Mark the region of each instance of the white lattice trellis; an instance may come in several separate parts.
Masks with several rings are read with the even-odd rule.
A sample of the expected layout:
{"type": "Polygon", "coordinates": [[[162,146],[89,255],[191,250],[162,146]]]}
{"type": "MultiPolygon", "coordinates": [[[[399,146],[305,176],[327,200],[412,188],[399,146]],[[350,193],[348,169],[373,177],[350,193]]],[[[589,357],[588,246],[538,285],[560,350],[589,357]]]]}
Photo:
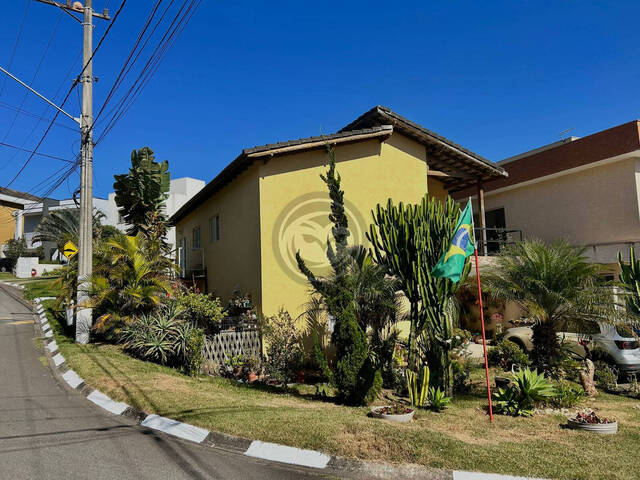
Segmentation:
{"type": "Polygon", "coordinates": [[[228,331],[222,332],[216,335],[206,337],[203,348],[203,358],[206,369],[212,371],[224,363],[225,359],[238,355],[245,357],[260,357],[262,349],[260,335],[257,330],[248,330],[246,331],[228,331]]]}

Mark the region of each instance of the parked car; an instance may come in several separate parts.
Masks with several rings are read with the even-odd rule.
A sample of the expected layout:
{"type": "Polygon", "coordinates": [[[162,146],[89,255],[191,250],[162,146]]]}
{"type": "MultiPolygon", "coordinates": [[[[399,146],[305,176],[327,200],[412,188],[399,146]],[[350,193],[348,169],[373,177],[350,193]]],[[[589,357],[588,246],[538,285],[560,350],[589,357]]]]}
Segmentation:
{"type": "MultiPolygon", "coordinates": [[[[576,354],[584,358],[585,350],[581,342],[586,341],[588,347],[593,354],[595,359],[601,359],[615,365],[621,374],[635,374],[640,373],[640,345],[632,327],[625,324],[612,325],[603,322],[589,321],[566,321],[557,335],[562,343],[576,354]]],[[[533,349],[532,337],[533,333],[531,327],[514,327],[506,330],[504,339],[509,340],[517,344],[527,353],[533,349]]]]}

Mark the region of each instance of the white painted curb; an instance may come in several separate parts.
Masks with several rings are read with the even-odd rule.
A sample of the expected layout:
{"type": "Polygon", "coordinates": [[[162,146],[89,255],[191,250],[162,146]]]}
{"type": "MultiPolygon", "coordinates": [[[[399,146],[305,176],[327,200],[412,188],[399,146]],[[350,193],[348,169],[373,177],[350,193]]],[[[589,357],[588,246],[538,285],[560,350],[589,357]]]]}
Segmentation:
{"type": "Polygon", "coordinates": [[[528,477],[516,476],[493,474],[475,472],[461,471],[453,471],[453,480],[543,480],[543,479],[528,477]]]}
{"type": "Polygon", "coordinates": [[[51,330],[51,328],[49,324],[47,323],[43,323],[42,326],[43,332],[45,332],[51,330]]]}
{"type": "Polygon", "coordinates": [[[52,353],[58,349],[58,347],[56,342],[55,340],[47,344],[45,348],[51,353],[52,353]]]}
{"type": "Polygon", "coordinates": [[[111,399],[106,395],[96,390],[94,390],[86,397],[91,401],[102,408],[114,414],[119,415],[123,413],[129,407],[127,404],[120,402],[116,402],[111,399]]]}
{"type": "Polygon", "coordinates": [[[75,389],[83,383],[84,383],[84,380],[80,377],[78,376],[76,372],[72,370],[69,370],[62,375],[63,378],[71,388],[75,389]]]}
{"type": "Polygon", "coordinates": [[[209,431],[205,429],[164,417],[153,414],[146,417],[141,423],[142,426],[154,429],[180,438],[198,443],[203,442],[209,434],[209,431]]]}
{"type": "Polygon", "coordinates": [[[256,440],[257,441],[253,441],[245,453],[245,455],[273,461],[322,469],[326,467],[331,457],[316,451],[300,449],[256,440]]]}
{"type": "Polygon", "coordinates": [[[52,361],[53,360],[55,366],[58,367],[64,363],[65,361],[64,357],[59,353],[52,357],[52,361]]]}
{"type": "Polygon", "coordinates": [[[50,330],[48,331],[43,335],[47,338],[52,338],[53,336],[53,332],[50,330]]]}

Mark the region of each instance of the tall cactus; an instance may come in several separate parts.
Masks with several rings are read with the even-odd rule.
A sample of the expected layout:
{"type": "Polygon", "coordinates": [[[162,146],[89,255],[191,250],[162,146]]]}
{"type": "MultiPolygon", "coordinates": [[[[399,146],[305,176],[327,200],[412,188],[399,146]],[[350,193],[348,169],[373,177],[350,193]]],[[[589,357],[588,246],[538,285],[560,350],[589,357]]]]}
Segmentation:
{"type": "MultiPolygon", "coordinates": [[[[416,339],[424,333],[430,347],[426,353],[433,375],[433,384],[450,394],[452,387],[451,362],[450,357],[453,323],[451,303],[458,286],[449,279],[433,277],[431,271],[447,248],[455,229],[461,211],[450,197],[445,202],[425,196],[419,205],[394,205],[390,198],[385,207],[378,205],[373,215],[374,221],[367,235],[378,263],[385,266],[390,273],[400,280],[402,290],[410,304],[409,368],[414,367],[416,359],[416,339]]],[[[467,261],[462,279],[468,274],[470,265],[467,261]]]]}
{"type": "Polygon", "coordinates": [[[630,261],[628,265],[623,261],[621,252],[618,253],[618,261],[621,269],[620,280],[626,291],[626,302],[629,313],[640,316],[640,261],[636,257],[634,247],[630,246],[630,261]]]}

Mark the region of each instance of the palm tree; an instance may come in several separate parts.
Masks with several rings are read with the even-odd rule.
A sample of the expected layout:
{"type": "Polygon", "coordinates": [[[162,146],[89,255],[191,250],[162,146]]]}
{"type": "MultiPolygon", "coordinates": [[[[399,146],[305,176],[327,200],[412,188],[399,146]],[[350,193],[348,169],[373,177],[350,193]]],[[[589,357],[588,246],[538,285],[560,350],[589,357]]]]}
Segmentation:
{"type": "Polygon", "coordinates": [[[132,317],[150,312],[160,304],[162,299],[170,290],[169,276],[176,266],[170,259],[163,256],[159,248],[143,235],[139,233],[136,237],[117,235],[105,242],[96,252],[94,272],[91,280],[90,303],[101,314],[96,328],[103,331],[113,326],[127,321],[132,317]]]}
{"type": "Polygon", "coordinates": [[[548,244],[541,240],[533,239],[506,246],[497,258],[497,264],[482,276],[487,293],[499,300],[516,302],[527,316],[534,321],[532,359],[535,365],[546,370],[553,368],[562,357],[556,332],[559,326],[568,320],[592,320],[615,321],[625,316],[624,310],[615,305],[611,287],[601,281],[599,275],[601,269],[599,265],[587,262],[584,247],[573,246],[564,239],[548,244]]]}
{"type": "MultiPolygon", "coordinates": [[[[33,239],[34,242],[50,242],[55,243],[58,250],[62,251],[64,246],[68,241],[77,242],[79,229],[79,209],[65,209],[63,210],[51,211],[42,219],[35,232],[33,239]]],[[[101,238],[103,229],[101,222],[106,216],[98,210],[94,210],[93,215],[93,224],[94,238],[101,238]]]]}

